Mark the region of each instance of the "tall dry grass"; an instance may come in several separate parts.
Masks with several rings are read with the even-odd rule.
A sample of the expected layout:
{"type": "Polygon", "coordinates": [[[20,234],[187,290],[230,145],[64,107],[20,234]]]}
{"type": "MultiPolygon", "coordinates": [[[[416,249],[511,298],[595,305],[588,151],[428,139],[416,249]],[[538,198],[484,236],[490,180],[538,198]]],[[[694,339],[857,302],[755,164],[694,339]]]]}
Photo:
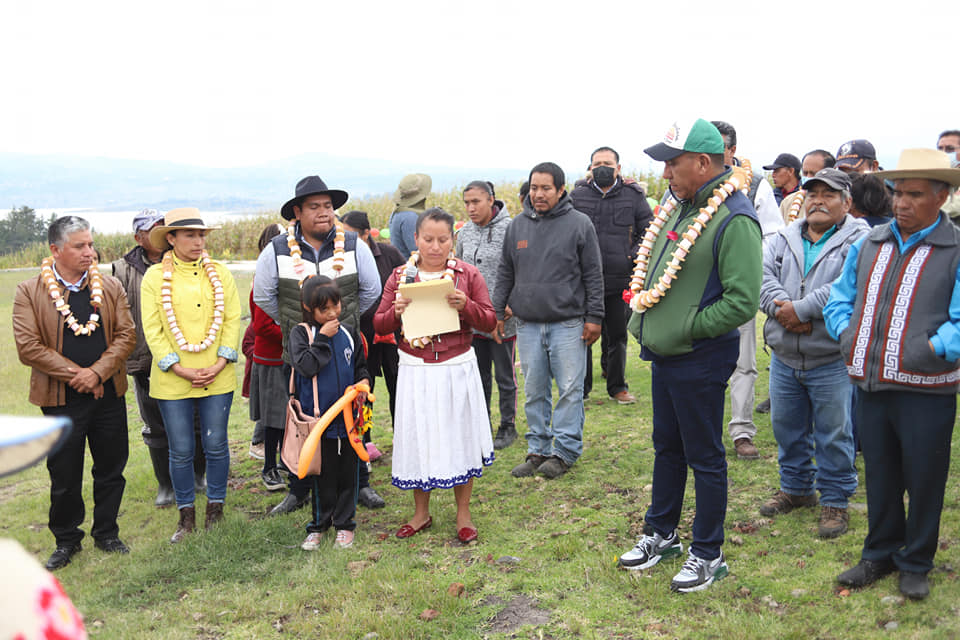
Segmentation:
{"type": "MultiPolygon", "coordinates": [[[[223,222],[220,230],[208,235],[208,249],[211,255],[219,259],[234,260],[254,260],[258,254],[257,241],[264,227],[269,224],[283,221],[278,211],[266,211],[223,222]]],[[[376,228],[386,228],[394,206],[390,194],[360,198],[351,198],[340,210],[340,214],[352,210],[362,210],[367,212],[372,226],[376,228]]],[[[126,232],[96,234],[95,243],[101,257],[101,262],[111,262],[120,257],[133,246],[132,234],[126,232]]],[[[10,254],[0,255],[0,268],[15,268],[36,266],[50,251],[44,242],[37,242],[10,254]]],[[[445,191],[435,192],[427,199],[428,206],[440,206],[460,220],[467,220],[462,200],[463,183],[445,191]]],[[[515,215],[521,208],[518,195],[521,182],[502,182],[495,185],[496,197],[506,203],[508,211],[515,215]]],[[[666,189],[666,181],[656,175],[634,174],[627,177],[647,183],[649,196],[659,199],[666,189]]],[[[568,190],[574,186],[569,183],[568,190]]]]}

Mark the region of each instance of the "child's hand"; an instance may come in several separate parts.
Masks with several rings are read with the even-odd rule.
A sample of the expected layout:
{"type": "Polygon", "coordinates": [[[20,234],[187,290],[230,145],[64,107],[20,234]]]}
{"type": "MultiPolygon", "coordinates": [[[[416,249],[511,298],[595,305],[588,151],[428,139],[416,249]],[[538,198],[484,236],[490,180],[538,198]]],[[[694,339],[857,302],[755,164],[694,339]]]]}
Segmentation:
{"type": "Polygon", "coordinates": [[[324,323],[320,329],[320,333],[328,337],[332,337],[336,335],[337,331],[339,330],[340,324],[338,319],[334,319],[324,323]]]}
{"type": "MultiPolygon", "coordinates": [[[[353,402],[355,412],[358,412],[362,417],[362,408],[365,403],[367,399],[367,392],[358,389],[358,393],[353,402]]],[[[355,383],[357,384],[364,383],[370,385],[370,379],[364,379],[355,383]]]]}

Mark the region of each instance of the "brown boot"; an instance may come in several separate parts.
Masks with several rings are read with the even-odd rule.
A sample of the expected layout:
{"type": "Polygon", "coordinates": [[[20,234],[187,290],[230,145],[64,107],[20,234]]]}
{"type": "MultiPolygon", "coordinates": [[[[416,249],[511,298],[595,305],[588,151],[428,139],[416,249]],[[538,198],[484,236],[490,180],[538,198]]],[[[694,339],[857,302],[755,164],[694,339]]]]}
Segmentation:
{"type": "Polygon", "coordinates": [[[818,533],[821,538],[834,538],[843,534],[848,530],[849,516],[847,509],[828,506],[822,506],[819,520],[818,533]]]}
{"type": "Polygon", "coordinates": [[[812,494],[804,496],[799,496],[787,493],[779,489],[775,494],[762,505],[759,510],[762,515],[770,516],[788,513],[796,508],[805,507],[814,507],[818,502],[816,494],[812,494]]]}
{"type": "Polygon", "coordinates": [[[208,530],[212,529],[213,525],[223,519],[223,502],[208,502],[207,504],[205,518],[205,529],[208,530]]]}
{"type": "Polygon", "coordinates": [[[194,532],[195,526],[195,507],[184,507],[179,509],[179,521],[177,530],[170,539],[170,543],[178,543],[187,535],[194,532]]]}
{"type": "Polygon", "coordinates": [[[751,438],[743,437],[738,439],[734,442],[736,454],[739,459],[746,459],[750,460],[759,458],[759,453],[751,438]]]}

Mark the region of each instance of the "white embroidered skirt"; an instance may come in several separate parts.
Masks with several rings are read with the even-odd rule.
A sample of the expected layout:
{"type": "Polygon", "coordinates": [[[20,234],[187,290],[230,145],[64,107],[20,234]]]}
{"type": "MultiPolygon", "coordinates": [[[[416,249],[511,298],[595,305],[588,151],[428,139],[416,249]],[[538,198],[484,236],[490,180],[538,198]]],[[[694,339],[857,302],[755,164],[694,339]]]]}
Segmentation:
{"type": "Polygon", "coordinates": [[[427,363],[401,351],[396,393],[395,423],[393,445],[392,484],[401,489],[419,489],[450,488],[482,475],[482,467],[492,465],[494,454],[490,424],[475,355],[471,347],[468,352],[443,363],[427,363]]]}

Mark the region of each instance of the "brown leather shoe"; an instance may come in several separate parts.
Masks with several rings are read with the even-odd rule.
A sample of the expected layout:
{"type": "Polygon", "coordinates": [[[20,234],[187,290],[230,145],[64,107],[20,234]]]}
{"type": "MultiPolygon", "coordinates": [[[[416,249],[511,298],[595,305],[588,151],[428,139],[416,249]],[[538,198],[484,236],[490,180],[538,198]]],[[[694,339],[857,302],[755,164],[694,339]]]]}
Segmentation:
{"type": "Polygon", "coordinates": [[[626,390],[623,390],[612,396],[611,397],[616,400],[619,404],[623,405],[627,405],[636,403],[636,397],[626,390]]]}
{"type": "Polygon", "coordinates": [[[210,530],[217,523],[223,519],[223,508],[224,506],[222,502],[208,502],[207,504],[205,518],[205,529],[210,530]]]}
{"type": "Polygon", "coordinates": [[[529,453],[526,457],[526,460],[512,469],[511,473],[513,477],[528,477],[533,475],[537,470],[548,458],[547,456],[543,456],[536,454],[529,453]]]}
{"type": "Polygon", "coordinates": [[[834,538],[843,534],[848,530],[849,514],[847,509],[828,506],[822,506],[819,519],[818,534],[821,538],[834,538]]]}
{"type": "Polygon", "coordinates": [[[187,535],[194,532],[195,528],[195,507],[185,507],[179,509],[179,521],[177,530],[170,539],[170,543],[178,543],[187,535]]]}
{"type": "Polygon", "coordinates": [[[736,454],[739,459],[759,459],[759,454],[758,450],[750,438],[743,437],[738,439],[734,442],[736,454]]]}
{"type": "Polygon", "coordinates": [[[812,494],[805,496],[800,496],[794,495],[778,490],[775,494],[762,505],[759,510],[762,515],[769,516],[788,513],[796,508],[803,507],[814,507],[818,502],[816,494],[812,494]]]}

